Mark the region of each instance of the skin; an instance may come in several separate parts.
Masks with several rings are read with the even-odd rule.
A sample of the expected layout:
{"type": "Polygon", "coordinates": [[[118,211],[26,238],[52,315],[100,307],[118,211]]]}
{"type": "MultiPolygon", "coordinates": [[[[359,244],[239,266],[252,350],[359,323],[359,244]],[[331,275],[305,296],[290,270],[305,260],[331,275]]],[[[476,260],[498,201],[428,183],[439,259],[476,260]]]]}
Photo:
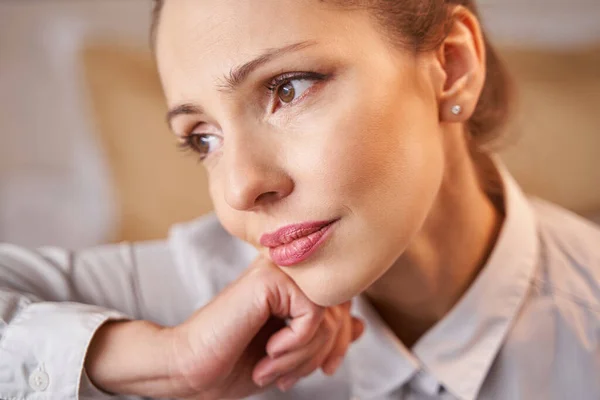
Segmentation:
{"type": "Polygon", "coordinates": [[[363,293],[404,344],[410,347],[449,311],[468,288],[487,259],[502,222],[502,204],[494,205],[487,195],[464,127],[476,107],[485,80],[485,52],[478,20],[462,6],[452,9],[453,27],[439,49],[419,54],[395,46],[365,10],[349,10],[314,0],[181,0],[165,2],[157,37],[155,54],[170,109],[170,126],[179,139],[199,151],[209,175],[210,191],[219,220],[230,233],[256,246],[262,253],[247,272],[182,325],[167,329],[145,321],[115,322],[103,325],[92,340],[85,368],[92,381],[108,392],[148,396],[204,399],[241,398],[275,384],[285,391],[318,368],[334,374],[350,343],[360,335],[363,326],[349,315],[348,301],[363,293]],[[269,261],[270,252],[260,245],[260,237],[290,223],[337,219],[327,243],[305,261],[293,267],[279,267],[269,261]],[[227,75],[260,56],[244,74],[227,75]],[[273,321],[273,317],[289,319],[289,327],[273,321]],[[456,103],[463,108],[458,116],[449,111],[456,103]],[[294,81],[272,83],[283,74],[294,81]]]}
{"type": "Polygon", "coordinates": [[[339,219],[327,244],[302,264],[281,268],[314,303],[324,306],[339,304],[365,292],[394,331],[410,346],[453,306],[472,281],[485,259],[502,219],[482,189],[468,148],[464,126],[474,109],[485,81],[485,54],[479,23],[471,13],[458,6],[454,11],[455,25],[439,50],[418,54],[394,46],[366,10],[345,10],[323,2],[288,0],[204,0],[166,1],[156,44],[158,64],[170,108],[187,103],[196,110],[173,116],[171,123],[176,136],[206,137],[210,143],[204,163],[209,175],[210,191],[218,217],[229,232],[269,254],[259,243],[261,235],[295,222],[339,219]],[[295,80],[298,96],[290,103],[264,89],[264,83],[285,72],[318,72],[328,77],[321,81],[295,80]],[[270,50],[298,43],[307,44],[274,58],[252,71],[236,89],[223,90],[228,72],[270,50]],[[457,117],[449,111],[454,104],[460,104],[464,111],[457,117]]]}
{"type": "Polygon", "coordinates": [[[147,321],[118,321],[103,325],[94,337],[86,358],[86,372],[94,384],[108,393],[133,395],[156,398],[181,398],[203,400],[243,398],[275,385],[282,391],[288,390],[300,379],[320,368],[328,375],[334,374],[350,343],[358,338],[363,330],[362,323],[350,317],[348,304],[323,309],[311,302],[289,278],[267,260],[260,256],[242,276],[182,324],[171,328],[163,327],[147,321]],[[282,323],[284,318],[289,320],[289,324],[282,323]]]}

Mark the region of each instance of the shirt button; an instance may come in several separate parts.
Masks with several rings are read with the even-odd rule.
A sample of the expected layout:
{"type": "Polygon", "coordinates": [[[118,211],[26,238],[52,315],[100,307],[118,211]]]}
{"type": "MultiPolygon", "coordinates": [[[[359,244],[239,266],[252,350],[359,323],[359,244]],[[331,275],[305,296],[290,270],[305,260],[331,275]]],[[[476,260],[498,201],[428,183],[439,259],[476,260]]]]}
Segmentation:
{"type": "Polygon", "coordinates": [[[47,373],[41,370],[36,370],[30,375],[29,380],[29,384],[32,389],[39,392],[44,391],[48,388],[49,384],[49,377],[47,373]]]}

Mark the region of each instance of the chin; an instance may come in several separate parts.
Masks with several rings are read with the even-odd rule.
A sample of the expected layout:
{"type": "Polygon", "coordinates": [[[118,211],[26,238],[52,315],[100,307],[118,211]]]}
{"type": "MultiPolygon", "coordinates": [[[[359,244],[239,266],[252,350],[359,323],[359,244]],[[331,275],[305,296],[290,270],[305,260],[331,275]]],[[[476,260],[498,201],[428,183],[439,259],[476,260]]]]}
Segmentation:
{"type": "Polygon", "coordinates": [[[306,296],[314,303],[320,306],[325,307],[337,306],[351,300],[362,293],[368,286],[365,281],[364,277],[353,276],[346,268],[336,268],[326,262],[325,265],[310,265],[300,268],[290,268],[287,272],[306,296]]]}
{"type": "Polygon", "coordinates": [[[349,296],[342,293],[336,292],[331,292],[325,293],[321,291],[309,291],[309,293],[305,290],[303,290],[308,298],[315,304],[322,307],[331,307],[339,305],[351,300],[355,296],[349,296]]]}

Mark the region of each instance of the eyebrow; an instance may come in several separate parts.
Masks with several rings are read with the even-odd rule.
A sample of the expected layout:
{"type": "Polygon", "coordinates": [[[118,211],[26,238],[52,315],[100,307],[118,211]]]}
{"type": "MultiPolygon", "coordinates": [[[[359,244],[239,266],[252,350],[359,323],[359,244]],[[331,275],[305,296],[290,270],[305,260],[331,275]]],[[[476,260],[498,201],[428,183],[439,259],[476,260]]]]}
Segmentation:
{"type": "Polygon", "coordinates": [[[285,54],[301,50],[315,44],[315,41],[304,41],[279,48],[267,50],[266,52],[254,59],[238,67],[232,69],[228,75],[224,77],[224,84],[221,85],[221,90],[232,91],[239,87],[247,79],[250,74],[260,67],[276,58],[283,56],[285,54]]]}
{"type": "MultiPolygon", "coordinates": [[[[234,91],[241,86],[252,72],[276,58],[280,57],[288,53],[295,52],[316,44],[316,41],[304,41],[274,49],[270,49],[254,59],[240,66],[231,69],[228,75],[223,78],[224,83],[219,86],[219,90],[231,92],[234,91]]],[[[180,115],[189,115],[200,114],[203,112],[201,108],[190,103],[177,106],[168,111],[166,118],[167,122],[170,126],[173,119],[180,115]]]]}
{"type": "Polygon", "coordinates": [[[199,107],[189,103],[187,104],[182,104],[169,110],[167,113],[167,123],[172,131],[173,127],[173,119],[180,115],[195,115],[202,114],[203,110],[199,107]]]}

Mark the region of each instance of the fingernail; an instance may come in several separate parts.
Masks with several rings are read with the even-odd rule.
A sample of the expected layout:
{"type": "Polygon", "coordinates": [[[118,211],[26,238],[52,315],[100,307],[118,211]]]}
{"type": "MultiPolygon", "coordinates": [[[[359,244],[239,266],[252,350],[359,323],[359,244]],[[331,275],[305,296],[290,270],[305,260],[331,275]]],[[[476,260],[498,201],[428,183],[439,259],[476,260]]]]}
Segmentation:
{"type": "Polygon", "coordinates": [[[343,357],[337,357],[339,358],[335,358],[331,363],[329,363],[326,373],[330,375],[334,375],[339,368],[343,361],[343,357]]]}
{"type": "Polygon", "coordinates": [[[279,389],[283,392],[287,392],[289,390],[298,382],[298,378],[285,378],[280,381],[278,385],[279,389]]]}
{"type": "Polygon", "coordinates": [[[261,388],[266,386],[278,379],[279,375],[277,374],[270,374],[272,375],[267,375],[263,377],[258,379],[259,382],[258,383],[261,388]]]}
{"type": "Polygon", "coordinates": [[[272,359],[274,359],[278,358],[284,354],[283,352],[279,351],[271,351],[266,354],[272,359]]]}

